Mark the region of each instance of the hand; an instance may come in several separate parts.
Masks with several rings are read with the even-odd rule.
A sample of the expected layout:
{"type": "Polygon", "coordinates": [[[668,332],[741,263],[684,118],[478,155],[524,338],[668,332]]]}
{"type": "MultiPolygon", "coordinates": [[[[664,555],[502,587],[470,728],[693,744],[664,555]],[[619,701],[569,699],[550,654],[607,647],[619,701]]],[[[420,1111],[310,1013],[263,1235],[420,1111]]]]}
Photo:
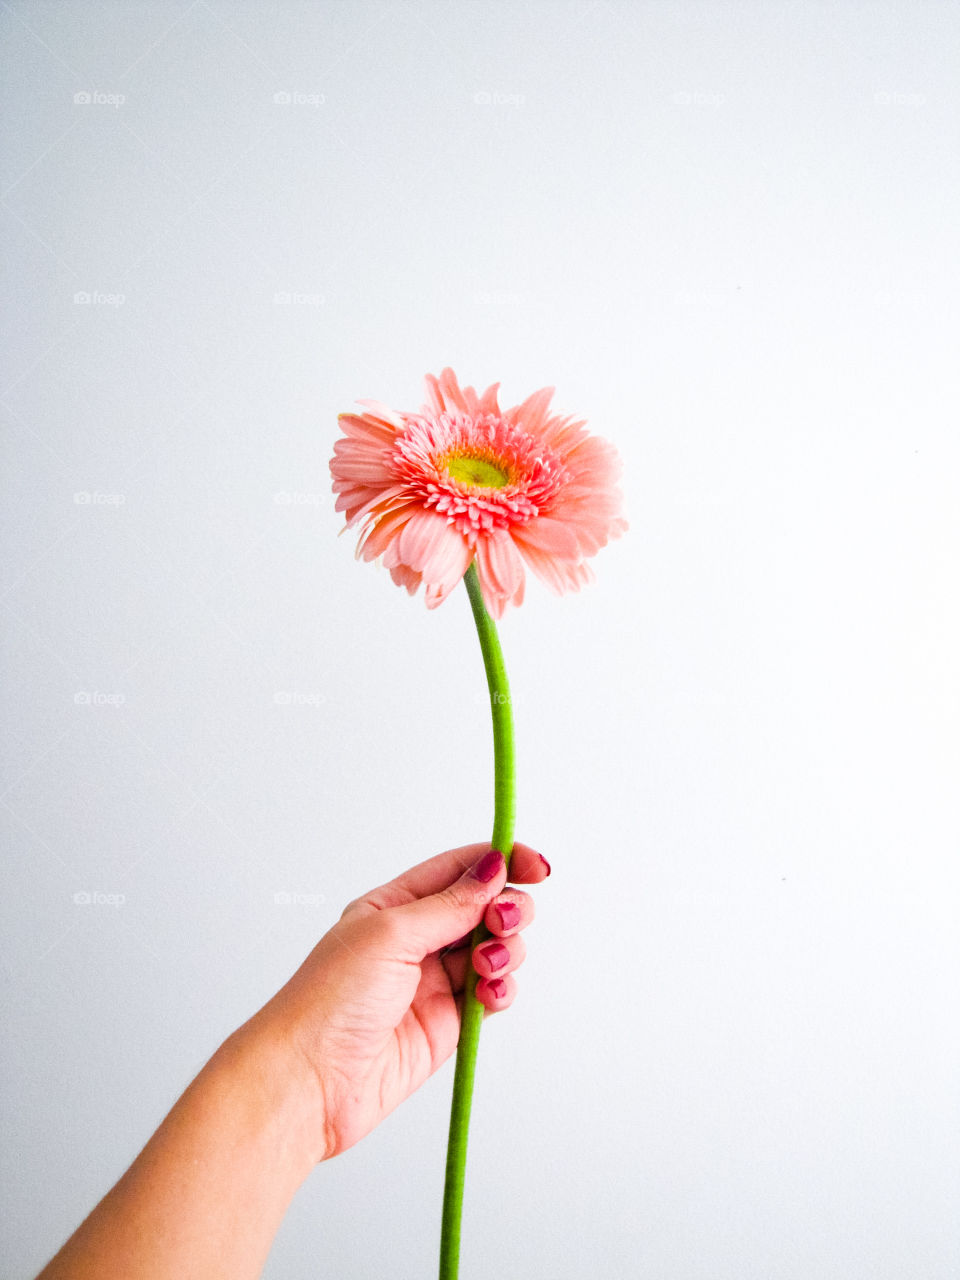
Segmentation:
{"type": "MultiPolygon", "coordinates": [[[[294,1195],[315,1164],[357,1142],[454,1052],[459,1036],[459,1011],[469,964],[479,972],[478,995],[489,1012],[508,1007],[516,993],[512,973],[525,957],[520,931],[533,919],[533,901],[521,890],[505,888],[504,860],[482,843],[443,853],[350,904],[289,982],[265,1007],[224,1042],[177,1102],[138,1157],[44,1269],[40,1280],[79,1280],[88,1276],[136,1275],[141,1280],[165,1280],[173,1276],[228,1276],[236,1280],[260,1276],[272,1240],[294,1195]],[[470,952],[469,935],[482,918],[493,937],[470,952]]],[[[516,844],[511,863],[512,880],[529,883],[544,880],[550,868],[531,848],[516,844]]]]}
{"type": "MultiPolygon", "coordinates": [[[[335,1155],[357,1142],[428,1078],[453,1052],[458,1042],[463,991],[469,962],[478,972],[477,996],[490,1013],[509,1007],[517,991],[513,972],[522,962],[526,952],[520,933],[534,918],[533,901],[523,890],[505,888],[505,865],[487,844],[473,844],[440,854],[349,904],[339,921],[321,940],[295,975],[244,1029],[252,1030],[255,1023],[294,1046],[306,1064],[308,1079],[319,1086],[322,1133],[312,1135],[319,1160],[335,1155]],[[469,950],[470,934],[481,919],[494,939],[469,950]]],[[[511,880],[535,884],[549,875],[549,864],[527,845],[515,844],[511,862],[511,880]]]]}

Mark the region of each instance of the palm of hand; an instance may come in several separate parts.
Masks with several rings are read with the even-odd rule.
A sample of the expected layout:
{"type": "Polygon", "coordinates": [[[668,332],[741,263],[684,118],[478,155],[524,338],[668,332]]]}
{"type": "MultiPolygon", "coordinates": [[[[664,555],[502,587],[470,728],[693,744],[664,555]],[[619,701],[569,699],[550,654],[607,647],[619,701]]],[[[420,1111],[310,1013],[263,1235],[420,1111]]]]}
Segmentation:
{"type": "MultiPolygon", "coordinates": [[[[270,1024],[274,1035],[295,1047],[311,1089],[318,1089],[314,1141],[320,1160],[347,1149],[370,1131],[453,1053],[459,1036],[461,995],[470,963],[483,975],[476,992],[489,1012],[509,1007],[516,990],[512,973],[526,954],[519,932],[533,919],[533,901],[520,889],[505,890],[503,862],[493,878],[469,874],[490,847],[480,844],[448,851],[425,862],[350,904],[336,925],[318,943],[299,970],[258,1016],[270,1024]],[[500,943],[497,964],[468,948],[469,932],[481,916],[500,943]],[[490,913],[495,909],[513,912],[508,921],[490,913]]],[[[550,873],[548,865],[534,850],[516,843],[511,868],[513,882],[537,883],[550,873]]]]}
{"type": "Polygon", "coordinates": [[[332,997],[318,1006],[315,995],[310,1019],[313,1065],[323,1086],[328,1154],[336,1154],[355,1144],[428,1078],[455,1050],[459,1033],[458,991],[462,991],[467,951],[454,952],[451,967],[460,972],[455,984],[443,956],[434,953],[418,962],[398,957],[399,942],[385,917],[371,904],[363,903],[351,908],[340,923],[318,944],[298,975],[304,988],[314,987],[313,975],[322,975],[322,985],[332,997]]]}

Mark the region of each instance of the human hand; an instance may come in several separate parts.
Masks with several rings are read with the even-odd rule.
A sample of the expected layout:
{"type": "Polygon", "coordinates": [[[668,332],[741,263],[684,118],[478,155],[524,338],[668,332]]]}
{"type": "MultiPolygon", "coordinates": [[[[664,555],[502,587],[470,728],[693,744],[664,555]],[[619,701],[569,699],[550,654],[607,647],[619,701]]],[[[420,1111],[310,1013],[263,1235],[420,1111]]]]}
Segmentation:
{"type": "MultiPolygon", "coordinates": [[[[463,992],[469,964],[478,972],[477,995],[488,1013],[508,1008],[517,992],[513,973],[526,956],[521,932],[535,916],[532,898],[522,890],[507,887],[504,860],[486,844],[472,844],[433,857],[350,903],[294,976],[245,1028],[260,1027],[294,1047],[306,1066],[308,1080],[319,1089],[316,1127],[323,1130],[311,1136],[319,1160],[351,1147],[428,1078],[452,1054],[458,1043],[463,992]],[[470,950],[470,934],[481,919],[493,938],[470,950]]],[[[518,883],[537,883],[549,875],[549,866],[539,854],[524,844],[514,845],[509,878],[518,883]]]]}
{"type": "MultiPolygon", "coordinates": [[[[506,1008],[516,995],[513,973],[525,955],[520,932],[533,918],[533,902],[522,889],[505,889],[505,862],[482,843],[442,853],[351,903],[292,978],[265,1007],[225,1041],[180,1098],[137,1158],[50,1262],[38,1280],[77,1280],[90,1276],[136,1275],[144,1280],[189,1275],[259,1277],[271,1243],[294,1194],[315,1164],[357,1142],[451,1055],[459,1039],[461,998],[471,964],[480,976],[477,993],[488,1012],[506,1008]],[[493,938],[470,950],[470,933],[482,919],[493,938]]],[[[511,862],[511,880],[535,884],[550,874],[548,864],[528,846],[517,844],[511,862]]]]}

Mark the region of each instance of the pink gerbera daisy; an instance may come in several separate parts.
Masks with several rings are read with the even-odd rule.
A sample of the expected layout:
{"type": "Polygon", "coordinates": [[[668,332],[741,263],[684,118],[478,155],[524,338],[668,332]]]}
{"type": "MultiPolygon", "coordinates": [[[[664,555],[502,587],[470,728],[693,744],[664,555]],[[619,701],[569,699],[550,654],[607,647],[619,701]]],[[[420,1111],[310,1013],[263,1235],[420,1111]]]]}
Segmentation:
{"type": "Polygon", "coordinates": [[[347,526],[362,526],[356,556],[369,560],[381,555],[394,581],[413,594],[423,582],[428,609],[443,602],[475,560],[484,600],[491,614],[499,619],[507,603],[522,603],[526,565],[557,593],[574,590],[594,578],[586,559],[628,527],[620,514],[622,498],[617,483],[622,466],[612,444],[587,432],[583,422],[549,413],[553,388],[537,391],[519,406],[501,411],[497,399],[498,383],[479,396],[472,387],[461,388],[449,367],[438,377],[426,375],[427,402],[419,412],[396,412],[372,400],[359,401],[366,411],[338,417],[345,438],[337,441],[330,465],[337,510],[346,512],[347,526]]]}

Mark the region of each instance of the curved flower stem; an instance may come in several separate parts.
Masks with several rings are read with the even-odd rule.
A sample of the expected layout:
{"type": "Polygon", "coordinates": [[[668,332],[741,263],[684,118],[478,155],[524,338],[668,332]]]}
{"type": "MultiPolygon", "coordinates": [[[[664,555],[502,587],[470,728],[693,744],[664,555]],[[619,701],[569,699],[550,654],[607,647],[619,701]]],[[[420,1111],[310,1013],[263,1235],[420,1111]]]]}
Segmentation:
{"type": "MultiPolygon", "coordinates": [[[[477,975],[472,965],[468,965],[454,1080],[446,1168],[441,1239],[440,1280],[455,1280],[458,1275],[462,1208],[468,1133],[477,1053],[484,1008],[475,995],[477,975]]],[[[503,853],[508,869],[513,846],[515,815],[515,762],[513,721],[509,687],[496,626],[483,601],[476,567],[473,562],[465,573],[465,581],[478,633],[491,701],[494,747],[495,811],[491,846],[503,853]]],[[[470,950],[489,935],[482,922],[474,932],[470,950]]]]}

